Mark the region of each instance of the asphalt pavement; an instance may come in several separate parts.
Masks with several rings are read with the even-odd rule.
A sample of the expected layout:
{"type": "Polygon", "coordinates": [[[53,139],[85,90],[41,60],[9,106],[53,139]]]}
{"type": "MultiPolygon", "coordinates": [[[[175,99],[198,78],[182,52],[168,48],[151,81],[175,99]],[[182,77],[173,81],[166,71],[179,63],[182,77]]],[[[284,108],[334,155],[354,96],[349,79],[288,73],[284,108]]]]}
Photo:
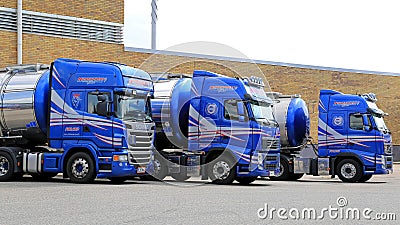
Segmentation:
{"type": "Polygon", "coordinates": [[[22,181],[0,183],[0,224],[308,224],[313,223],[318,224],[399,224],[400,218],[400,197],[399,193],[400,183],[400,165],[396,165],[394,174],[383,176],[375,176],[367,183],[353,184],[343,183],[336,178],[306,176],[296,182],[284,182],[261,179],[248,186],[243,186],[236,183],[226,186],[216,185],[193,178],[186,182],[176,182],[171,178],[167,178],[165,182],[155,182],[136,180],[131,180],[121,185],[114,185],[106,180],[98,180],[93,184],[73,184],[59,176],[47,182],[37,182],[27,175],[22,181]],[[358,220],[355,210],[360,213],[358,220]]]}

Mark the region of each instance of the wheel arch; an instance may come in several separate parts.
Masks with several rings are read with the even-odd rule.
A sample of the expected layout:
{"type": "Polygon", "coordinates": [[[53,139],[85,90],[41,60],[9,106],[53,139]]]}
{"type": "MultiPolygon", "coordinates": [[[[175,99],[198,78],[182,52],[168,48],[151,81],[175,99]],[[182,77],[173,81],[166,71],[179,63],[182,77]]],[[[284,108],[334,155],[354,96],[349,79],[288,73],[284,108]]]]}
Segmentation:
{"type": "Polygon", "coordinates": [[[21,168],[19,167],[18,166],[18,162],[17,155],[21,155],[22,158],[23,149],[19,147],[0,147],[0,152],[3,152],[7,154],[12,158],[14,167],[14,173],[22,172],[21,168]]]}
{"type": "MultiPolygon", "coordinates": [[[[363,169],[364,170],[364,165],[362,161],[358,155],[354,153],[349,152],[347,153],[340,153],[335,157],[334,162],[334,169],[335,167],[334,171],[333,169],[334,175],[337,175],[337,171],[339,163],[343,160],[346,159],[352,159],[359,163],[363,169]]],[[[363,171],[364,174],[365,171],[363,171]]]]}
{"type": "Polygon", "coordinates": [[[97,174],[99,170],[98,161],[98,155],[94,149],[89,146],[89,147],[76,146],[69,149],[64,155],[62,161],[62,170],[65,177],[66,175],[66,171],[67,163],[70,157],[74,154],[80,152],[87,153],[93,160],[95,164],[95,168],[96,174],[97,174]]]}

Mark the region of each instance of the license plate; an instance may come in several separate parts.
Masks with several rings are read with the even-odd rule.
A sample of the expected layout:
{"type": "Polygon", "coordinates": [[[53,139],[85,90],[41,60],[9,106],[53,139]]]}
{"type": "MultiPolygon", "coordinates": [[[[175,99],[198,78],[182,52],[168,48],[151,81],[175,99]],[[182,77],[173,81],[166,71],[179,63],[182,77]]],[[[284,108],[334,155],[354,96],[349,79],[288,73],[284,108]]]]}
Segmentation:
{"type": "Polygon", "coordinates": [[[275,176],[275,175],[274,171],[270,171],[270,176],[275,176]]]}
{"type": "Polygon", "coordinates": [[[138,174],[143,173],[147,172],[146,171],[146,168],[144,167],[138,167],[137,172],[138,174]]]}

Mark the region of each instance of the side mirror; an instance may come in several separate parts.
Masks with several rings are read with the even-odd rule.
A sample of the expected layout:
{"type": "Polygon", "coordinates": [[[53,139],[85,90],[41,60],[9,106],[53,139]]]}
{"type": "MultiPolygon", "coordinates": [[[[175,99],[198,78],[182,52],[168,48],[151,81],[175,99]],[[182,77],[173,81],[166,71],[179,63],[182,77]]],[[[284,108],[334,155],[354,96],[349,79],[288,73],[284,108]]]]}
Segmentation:
{"type": "Polygon", "coordinates": [[[244,105],[242,101],[238,101],[237,103],[237,107],[238,115],[243,117],[243,121],[244,119],[245,114],[244,109],[244,105]]]}
{"type": "Polygon", "coordinates": [[[105,116],[105,117],[109,116],[109,106],[108,97],[105,95],[101,94],[97,96],[98,102],[96,106],[97,114],[101,116],[105,116]]]}
{"type": "Polygon", "coordinates": [[[363,130],[366,131],[370,131],[371,129],[369,122],[369,120],[368,116],[364,114],[363,116],[362,114],[363,122],[363,130]]]}
{"type": "Polygon", "coordinates": [[[96,106],[97,110],[97,114],[101,116],[107,117],[109,114],[108,107],[109,109],[109,103],[106,101],[101,101],[103,102],[98,102],[96,106]]]}
{"type": "Polygon", "coordinates": [[[243,116],[239,116],[239,120],[240,122],[244,122],[245,121],[245,117],[243,116]]]}
{"type": "Polygon", "coordinates": [[[102,94],[98,95],[97,94],[97,98],[99,102],[102,102],[107,101],[107,96],[102,94]]]}

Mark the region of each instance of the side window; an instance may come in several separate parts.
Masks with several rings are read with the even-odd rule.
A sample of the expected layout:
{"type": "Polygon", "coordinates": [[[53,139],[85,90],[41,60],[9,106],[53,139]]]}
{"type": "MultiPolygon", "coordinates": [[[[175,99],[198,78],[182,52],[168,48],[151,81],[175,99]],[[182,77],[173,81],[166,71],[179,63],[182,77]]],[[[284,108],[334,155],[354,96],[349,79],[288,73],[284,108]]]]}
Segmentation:
{"type": "MultiPolygon", "coordinates": [[[[99,103],[98,99],[98,95],[93,94],[89,93],[88,92],[87,107],[87,112],[91,114],[97,114],[97,104],[99,103]]],[[[110,100],[110,93],[104,93],[107,97],[108,100],[110,100]]]]}
{"type": "Polygon", "coordinates": [[[356,130],[363,130],[363,117],[361,116],[356,116],[353,114],[351,114],[350,117],[350,128],[356,130]]]}
{"type": "MultiPolygon", "coordinates": [[[[239,116],[237,103],[236,101],[226,100],[224,103],[224,118],[228,120],[239,120],[239,116]]],[[[247,111],[245,105],[246,104],[242,104],[244,105],[244,109],[243,110],[245,114],[245,121],[249,120],[248,119],[247,114],[248,116],[247,111]]]]}

